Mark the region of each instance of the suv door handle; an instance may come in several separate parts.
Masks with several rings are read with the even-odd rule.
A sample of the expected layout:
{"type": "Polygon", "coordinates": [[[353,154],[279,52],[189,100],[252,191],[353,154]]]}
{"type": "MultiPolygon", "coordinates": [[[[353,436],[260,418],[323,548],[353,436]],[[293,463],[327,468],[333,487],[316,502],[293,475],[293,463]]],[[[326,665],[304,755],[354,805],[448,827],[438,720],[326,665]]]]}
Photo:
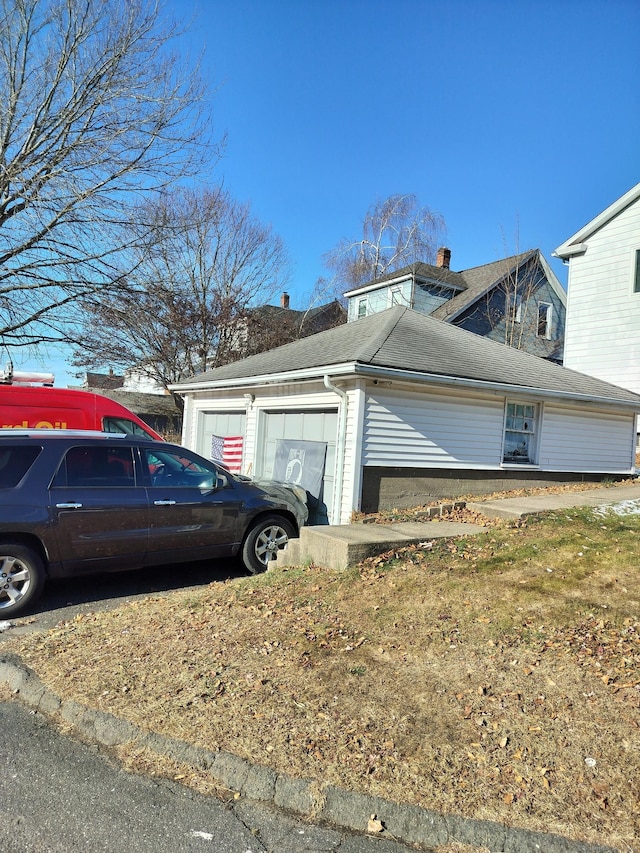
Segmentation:
{"type": "Polygon", "coordinates": [[[154,506],[168,506],[175,505],[177,501],[173,500],[158,500],[154,501],[154,506]]]}
{"type": "Polygon", "coordinates": [[[68,503],[60,503],[56,504],[56,508],[61,509],[77,509],[82,508],[83,504],[74,502],[70,502],[68,503]]]}

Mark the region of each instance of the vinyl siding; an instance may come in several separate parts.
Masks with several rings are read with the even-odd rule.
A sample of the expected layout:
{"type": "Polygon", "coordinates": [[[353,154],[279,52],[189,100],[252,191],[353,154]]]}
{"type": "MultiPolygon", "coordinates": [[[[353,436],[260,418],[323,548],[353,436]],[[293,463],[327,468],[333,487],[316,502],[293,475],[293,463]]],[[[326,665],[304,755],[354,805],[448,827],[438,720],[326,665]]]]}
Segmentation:
{"type": "Polygon", "coordinates": [[[389,286],[384,286],[350,298],[348,304],[348,323],[358,319],[358,306],[363,299],[367,306],[366,314],[368,315],[385,310],[395,304],[410,306],[411,302],[411,292],[412,282],[410,278],[389,286]]]}
{"type": "Polygon", "coordinates": [[[539,451],[540,468],[549,471],[559,471],[603,473],[628,473],[633,470],[633,455],[635,431],[635,417],[631,415],[617,415],[545,404],[539,451]]]}
{"type": "Polygon", "coordinates": [[[431,392],[419,394],[408,392],[388,392],[383,390],[367,396],[363,441],[363,466],[437,468],[494,468],[500,466],[503,432],[504,402],[501,398],[489,399],[466,395],[431,392]]]}
{"type": "Polygon", "coordinates": [[[635,250],[640,248],[640,200],[628,207],[586,240],[587,251],[570,259],[567,318],[564,365],[568,367],[640,393],[640,293],[633,293],[633,281],[635,250]]]}

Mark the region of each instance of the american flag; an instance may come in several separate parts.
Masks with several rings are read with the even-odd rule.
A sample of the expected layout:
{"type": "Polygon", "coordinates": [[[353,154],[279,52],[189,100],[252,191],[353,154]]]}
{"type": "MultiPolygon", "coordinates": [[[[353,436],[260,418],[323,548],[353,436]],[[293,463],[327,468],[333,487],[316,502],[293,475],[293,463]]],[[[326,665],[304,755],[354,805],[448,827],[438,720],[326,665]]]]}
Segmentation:
{"type": "Polygon", "coordinates": [[[233,473],[241,473],[243,450],[243,436],[223,436],[212,435],[211,454],[213,460],[220,463],[226,468],[233,473]]]}

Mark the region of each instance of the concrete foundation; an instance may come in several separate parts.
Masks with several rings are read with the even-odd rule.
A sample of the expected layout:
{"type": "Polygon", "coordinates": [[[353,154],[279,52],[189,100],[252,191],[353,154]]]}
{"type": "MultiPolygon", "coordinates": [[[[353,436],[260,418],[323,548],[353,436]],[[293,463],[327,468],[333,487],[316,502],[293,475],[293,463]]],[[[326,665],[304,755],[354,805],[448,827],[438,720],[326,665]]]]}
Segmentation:
{"type": "Polygon", "coordinates": [[[521,488],[544,487],[554,483],[575,482],[592,482],[596,484],[611,478],[611,474],[583,474],[517,470],[493,471],[438,469],[365,467],[363,472],[362,501],[361,510],[366,513],[395,508],[413,507],[465,495],[482,495],[521,488]]]}

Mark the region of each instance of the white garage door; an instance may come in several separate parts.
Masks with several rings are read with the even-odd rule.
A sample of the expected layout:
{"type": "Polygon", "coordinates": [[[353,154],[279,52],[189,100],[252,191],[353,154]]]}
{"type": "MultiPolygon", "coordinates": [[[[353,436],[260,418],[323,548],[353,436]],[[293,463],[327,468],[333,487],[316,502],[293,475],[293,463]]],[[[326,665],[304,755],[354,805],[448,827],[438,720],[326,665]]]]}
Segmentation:
{"type": "Polygon", "coordinates": [[[273,477],[277,446],[280,440],[297,440],[322,443],[326,444],[324,475],[322,479],[322,488],[317,505],[310,506],[310,524],[327,524],[331,513],[334,482],[335,458],[337,430],[337,409],[322,411],[277,411],[265,412],[261,420],[260,439],[260,451],[257,456],[260,466],[258,474],[267,478],[273,477]]]}

